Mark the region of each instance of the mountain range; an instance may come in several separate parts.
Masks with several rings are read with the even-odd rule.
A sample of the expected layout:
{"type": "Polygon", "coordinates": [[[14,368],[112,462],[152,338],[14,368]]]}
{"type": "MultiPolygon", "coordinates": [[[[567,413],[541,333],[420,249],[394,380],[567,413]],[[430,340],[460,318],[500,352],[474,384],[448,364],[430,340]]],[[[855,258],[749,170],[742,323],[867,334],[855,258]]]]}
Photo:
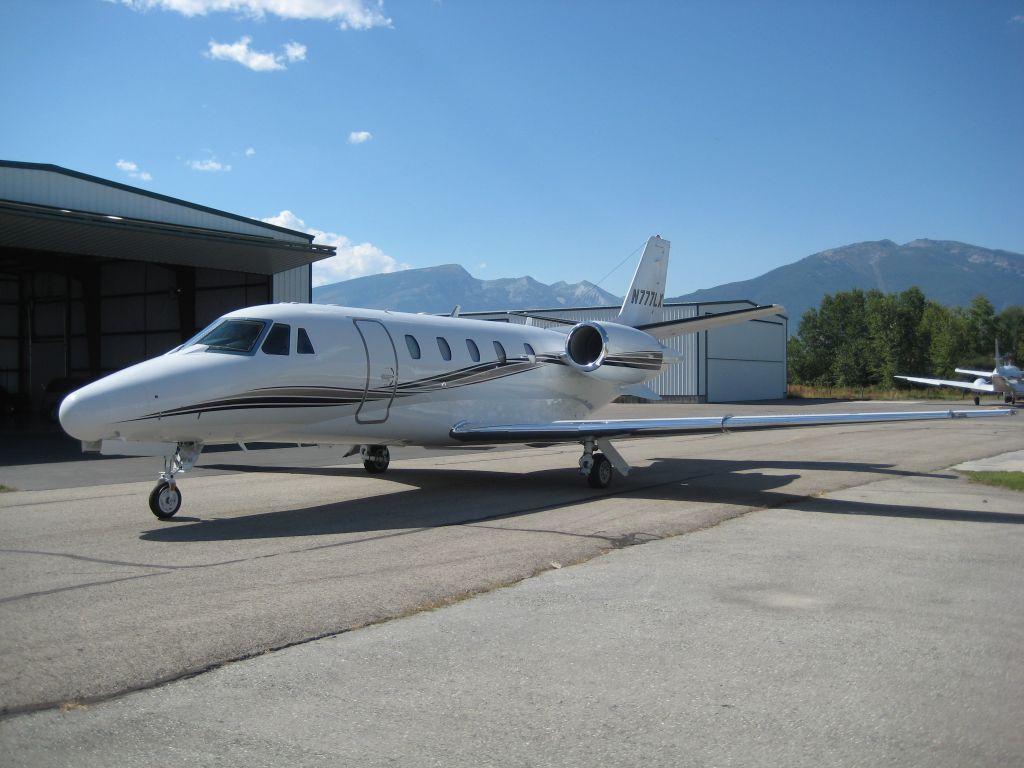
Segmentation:
{"type": "Polygon", "coordinates": [[[762,304],[779,303],[786,307],[791,333],[796,333],[800,319],[806,310],[818,306],[825,295],[856,288],[896,293],[917,285],[928,298],[946,305],[966,307],[976,295],[982,294],[992,302],[997,312],[1011,305],[1024,303],[1024,255],[1006,251],[988,249],[958,242],[921,239],[900,245],[890,240],[863,242],[820,252],[770,271],[750,280],[729,283],[668,299],[677,302],[699,302],[743,298],[762,304]]]}
{"type": "MultiPolygon", "coordinates": [[[[889,240],[863,242],[819,252],[749,280],[729,283],[671,298],[665,302],[699,302],[746,299],[762,304],[777,303],[784,305],[790,318],[790,333],[795,333],[803,312],[819,304],[824,295],[857,288],[896,292],[918,285],[928,298],[950,306],[967,306],[975,295],[984,294],[999,311],[1012,304],[1024,304],[1024,255],[956,242],[920,239],[901,245],[889,240]]],[[[312,289],[314,302],[401,311],[441,313],[460,305],[463,311],[475,311],[617,305],[621,299],[588,282],[544,284],[528,277],[482,280],[472,277],[463,267],[451,264],[357,278],[312,289]]]]}
{"type": "Polygon", "coordinates": [[[317,303],[411,312],[442,313],[450,312],[457,304],[464,311],[489,311],[494,310],[612,305],[621,303],[621,299],[586,281],[570,284],[563,282],[547,285],[528,277],[481,280],[473,277],[461,266],[454,264],[437,266],[362,277],[313,288],[313,301],[317,303]]]}

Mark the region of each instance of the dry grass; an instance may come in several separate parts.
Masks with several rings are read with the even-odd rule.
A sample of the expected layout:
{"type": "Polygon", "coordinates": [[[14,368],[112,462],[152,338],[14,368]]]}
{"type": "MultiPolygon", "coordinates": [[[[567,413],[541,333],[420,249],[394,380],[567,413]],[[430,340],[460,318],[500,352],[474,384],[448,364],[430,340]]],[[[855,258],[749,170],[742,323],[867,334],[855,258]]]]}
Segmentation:
{"type": "Polygon", "coordinates": [[[874,400],[884,401],[915,400],[931,400],[972,402],[973,395],[936,387],[913,389],[907,389],[868,387],[824,387],[790,384],[786,395],[791,398],[802,399],[874,400]]]}

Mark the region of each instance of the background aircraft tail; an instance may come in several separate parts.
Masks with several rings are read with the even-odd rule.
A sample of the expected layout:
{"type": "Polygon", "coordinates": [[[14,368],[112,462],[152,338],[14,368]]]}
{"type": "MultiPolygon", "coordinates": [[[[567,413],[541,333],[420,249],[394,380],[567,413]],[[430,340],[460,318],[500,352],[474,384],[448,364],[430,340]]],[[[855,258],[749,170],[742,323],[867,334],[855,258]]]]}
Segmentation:
{"type": "Polygon", "coordinates": [[[635,327],[652,323],[660,316],[665,290],[670,246],[670,242],[656,235],[649,238],[631,283],[625,297],[624,303],[614,322],[635,327]]]}

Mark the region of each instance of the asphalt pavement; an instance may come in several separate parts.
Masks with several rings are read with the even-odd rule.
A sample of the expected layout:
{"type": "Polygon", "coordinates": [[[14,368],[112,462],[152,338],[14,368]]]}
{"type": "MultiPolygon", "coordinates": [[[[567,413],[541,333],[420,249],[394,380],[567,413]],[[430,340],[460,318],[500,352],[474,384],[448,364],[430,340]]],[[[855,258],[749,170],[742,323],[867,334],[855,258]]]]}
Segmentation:
{"type": "Polygon", "coordinates": [[[869,428],[863,426],[624,442],[620,447],[638,471],[599,495],[572,484],[575,450],[558,448],[401,459],[383,479],[366,477],[357,466],[289,467],[274,463],[189,479],[183,520],[169,525],[145,519],[146,484],[130,482],[0,495],[0,566],[5,577],[0,603],[0,690],[9,714],[0,721],[4,765],[777,765],[1012,765],[1024,763],[1018,713],[1024,703],[1021,494],[969,483],[949,466],[1024,448],[1024,424],[1018,419],[869,428]]]}

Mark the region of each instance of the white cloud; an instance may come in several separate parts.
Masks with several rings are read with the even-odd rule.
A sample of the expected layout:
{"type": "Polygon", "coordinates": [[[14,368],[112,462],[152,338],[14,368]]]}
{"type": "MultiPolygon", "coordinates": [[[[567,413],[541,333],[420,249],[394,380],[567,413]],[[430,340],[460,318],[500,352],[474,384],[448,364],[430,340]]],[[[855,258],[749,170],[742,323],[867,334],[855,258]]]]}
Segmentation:
{"type": "Polygon", "coordinates": [[[285,44],[285,56],[289,62],[302,61],[306,60],[307,47],[304,45],[293,41],[285,44]]]}
{"type": "Polygon", "coordinates": [[[354,131],[349,134],[348,143],[353,144],[362,144],[372,139],[372,133],[368,131],[354,131]]]}
{"type": "Polygon", "coordinates": [[[276,216],[262,219],[264,222],[314,235],[314,243],[335,246],[337,250],[337,256],[313,263],[313,286],[319,286],[370,274],[388,273],[410,268],[409,264],[402,264],[370,243],[353,243],[347,236],[307,227],[304,221],[286,209],[276,216]]]}
{"type": "Polygon", "coordinates": [[[137,11],[159,9],[177,12],[188,17],[205,15],[218,12],[231,12],[261,18],[268,14],[284,19],[303,20],[316,20],[336,22],[340,29],[366,30],[376,27],[392,27],[392,20],[383,14],[383,0],[282,0],[110,0],[127,6],[137,11]]]}
{"type": "Polygon", "coordinates": [[[195,171],[210,172],[229,172],[232,167],[228,164],[224,164],[211,157],[205,160],[189,160],[186,165],[195,171]]]}
{"type": "Polygon", "coordinates": [[[133,178],[145,181],[152,181],[152,176],[147,172],[141,171],[135,162],[119,159],[115,164],[117,168],[126,173],[133,178]]]}
{"type": "Polygon", "coordinates": [[[1024,15],[1017,15],[1011,18],[1011,22],[1014,23],[1024,24],[1024,15]]]}
{"type": "Polygon", "coordinates": [[[251,157],[255,155],[256,154],[256,150],[254,148],[250,147],[246,149],[244,153],[246,157],[251,157]]]}
{"type": "Polygon", "coordinates": [[[305,61],[307,47],[301,44],[293,42],[286,44],[284,54],[256,51],[249,48],[252,39],[246,35],[234,43],[219,43],[213,40],[209,41],[209,48],[205,55],[209,58],[216,60],[234,61],[254,71],[262,72],[267,71],[280,71],[287,69],[286,62],[305,61]]]}

